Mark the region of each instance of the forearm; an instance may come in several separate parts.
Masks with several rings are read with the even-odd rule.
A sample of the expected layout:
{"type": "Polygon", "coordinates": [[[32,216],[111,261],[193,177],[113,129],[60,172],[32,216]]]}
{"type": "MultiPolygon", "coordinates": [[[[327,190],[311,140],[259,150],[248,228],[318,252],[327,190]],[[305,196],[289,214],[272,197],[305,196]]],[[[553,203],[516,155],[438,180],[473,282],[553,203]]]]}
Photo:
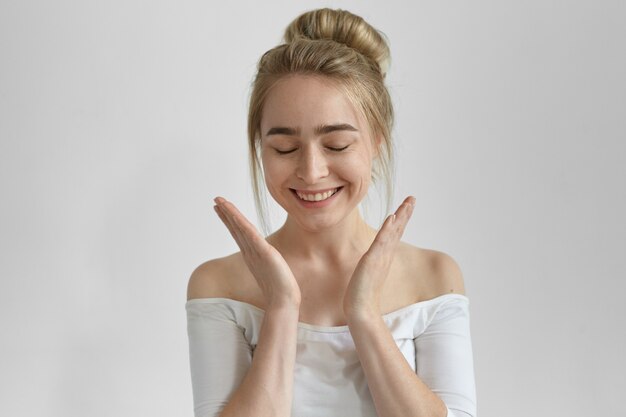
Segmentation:
{"type": "Polygon", "coordinates": [[[291,306],[268,309],[265,314],[258,341],[250,367],[240,386],[233,394],[222,412],[221,417],[241,417],[245,416],[272,417],[290,417],[292,402],[294,366],[295,363],[299,309],[291,306]]]}
{"type": "Polygon", "coordinates": [[[427,387],[410,367],[405,358],[398,348],[389,330],[380,316],[373,314],[347,320],[356,348],[379,417],[446,417],[447,409],[442,400],[427,387]]]}

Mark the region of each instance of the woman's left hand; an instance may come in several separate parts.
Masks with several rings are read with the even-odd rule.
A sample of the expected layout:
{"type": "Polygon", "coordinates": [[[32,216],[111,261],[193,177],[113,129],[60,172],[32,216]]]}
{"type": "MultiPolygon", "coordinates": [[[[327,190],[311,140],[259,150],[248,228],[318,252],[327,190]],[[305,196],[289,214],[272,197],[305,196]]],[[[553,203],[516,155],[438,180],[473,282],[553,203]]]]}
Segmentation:
{"type": "Polygon", "coordinates": [[[348,320],[361,318],[366,319],[381,315],[380,302],[380,296],[389,271],[390,266],[395,254],[395,249],[401,238],[415,206],[415,197],[408,196],[396,211],[394,215],[390,215],[383,224],[370,247],[357,264],[347,288],[344,296],[343,309],[348,320]]]}

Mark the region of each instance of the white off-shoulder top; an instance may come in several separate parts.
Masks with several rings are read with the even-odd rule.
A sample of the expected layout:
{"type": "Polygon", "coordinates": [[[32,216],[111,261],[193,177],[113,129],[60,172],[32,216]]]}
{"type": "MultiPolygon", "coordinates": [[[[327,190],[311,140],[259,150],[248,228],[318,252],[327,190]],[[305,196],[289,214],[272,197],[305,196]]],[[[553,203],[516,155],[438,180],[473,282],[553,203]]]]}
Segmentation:
{"type": "MultiPolygon", "coordinates": [[[[469,300],[464,294],[445,294],[429,300],[412,304],[382,316],[400,350],[411,367],[428,387],[441,398],[448,408],[448,417],[476,417],[476,397],[469,315],[469,300]]],[[[190,362],[195,417],[217,417],[242,381],[252,361],[264,315],[263,310],[251,304],[226,298],[189,299],[186,304],[190,362]]],[[[375,417],[377,413],[348,326],[322,326],[299,322],[293,393],[292,417],[375,417]]]]}

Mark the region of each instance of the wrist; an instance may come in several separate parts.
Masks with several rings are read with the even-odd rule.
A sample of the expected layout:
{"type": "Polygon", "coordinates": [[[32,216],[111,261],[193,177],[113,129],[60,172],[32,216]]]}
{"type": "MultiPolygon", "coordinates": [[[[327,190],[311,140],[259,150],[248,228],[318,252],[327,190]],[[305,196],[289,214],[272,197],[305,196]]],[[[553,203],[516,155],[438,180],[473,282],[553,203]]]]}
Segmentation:
{"type": "Polygon", "coordinates": [[[379,309],[371,307],[364,308],[354,309],[345,312],[346,319],[349,325],[356,325],[370,323],[377,319],[380,319],[382,315],[379,309]]]}
{"type": "Polygon", "coordinates": [[[299,298],[295,298],[291,297],[293,298],[288,298],[272,300],[269,302],[266,308],[266,312],[283,312],[288,313],[290,312],[299,314],[300,302],[299,298]]]}

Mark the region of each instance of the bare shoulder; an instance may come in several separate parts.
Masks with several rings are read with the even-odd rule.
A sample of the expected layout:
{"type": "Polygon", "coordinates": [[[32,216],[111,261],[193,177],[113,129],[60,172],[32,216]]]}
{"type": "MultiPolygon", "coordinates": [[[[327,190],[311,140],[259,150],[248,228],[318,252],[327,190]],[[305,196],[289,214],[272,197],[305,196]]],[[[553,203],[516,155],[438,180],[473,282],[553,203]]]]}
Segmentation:
{"type": "Polygon", "coordinates": [[[465,289],[463,276],[460,268],[457,262],[448,254],[439,251],[431,250],[432,254],[431,260],[433,271],[433,275],[437,284],[439,294],[454,293],[465,295],[465,289]]]}
{"type": "Polygon", "coordinates": [[[460,267],[453,257],[446,253],[431,249],[421,248],[402,242],[398,246],[398,253],[402,262],[405,275],[415,277],[415,282],[418,286],[419,291],[424,299],[430,299],[445,294],[453,293],[465,295],[464,279],[460,267]]]}
{"type": "Polygon", "coordinates": [[[241,276],[241,254],[238,252],[227,256],[210,260],[199,265],[192,273],[189,279],[187,290],[187,300],[201,298],[207,298],[220,297],[231,298],[233,294],[234,280],[241,276]]]}

